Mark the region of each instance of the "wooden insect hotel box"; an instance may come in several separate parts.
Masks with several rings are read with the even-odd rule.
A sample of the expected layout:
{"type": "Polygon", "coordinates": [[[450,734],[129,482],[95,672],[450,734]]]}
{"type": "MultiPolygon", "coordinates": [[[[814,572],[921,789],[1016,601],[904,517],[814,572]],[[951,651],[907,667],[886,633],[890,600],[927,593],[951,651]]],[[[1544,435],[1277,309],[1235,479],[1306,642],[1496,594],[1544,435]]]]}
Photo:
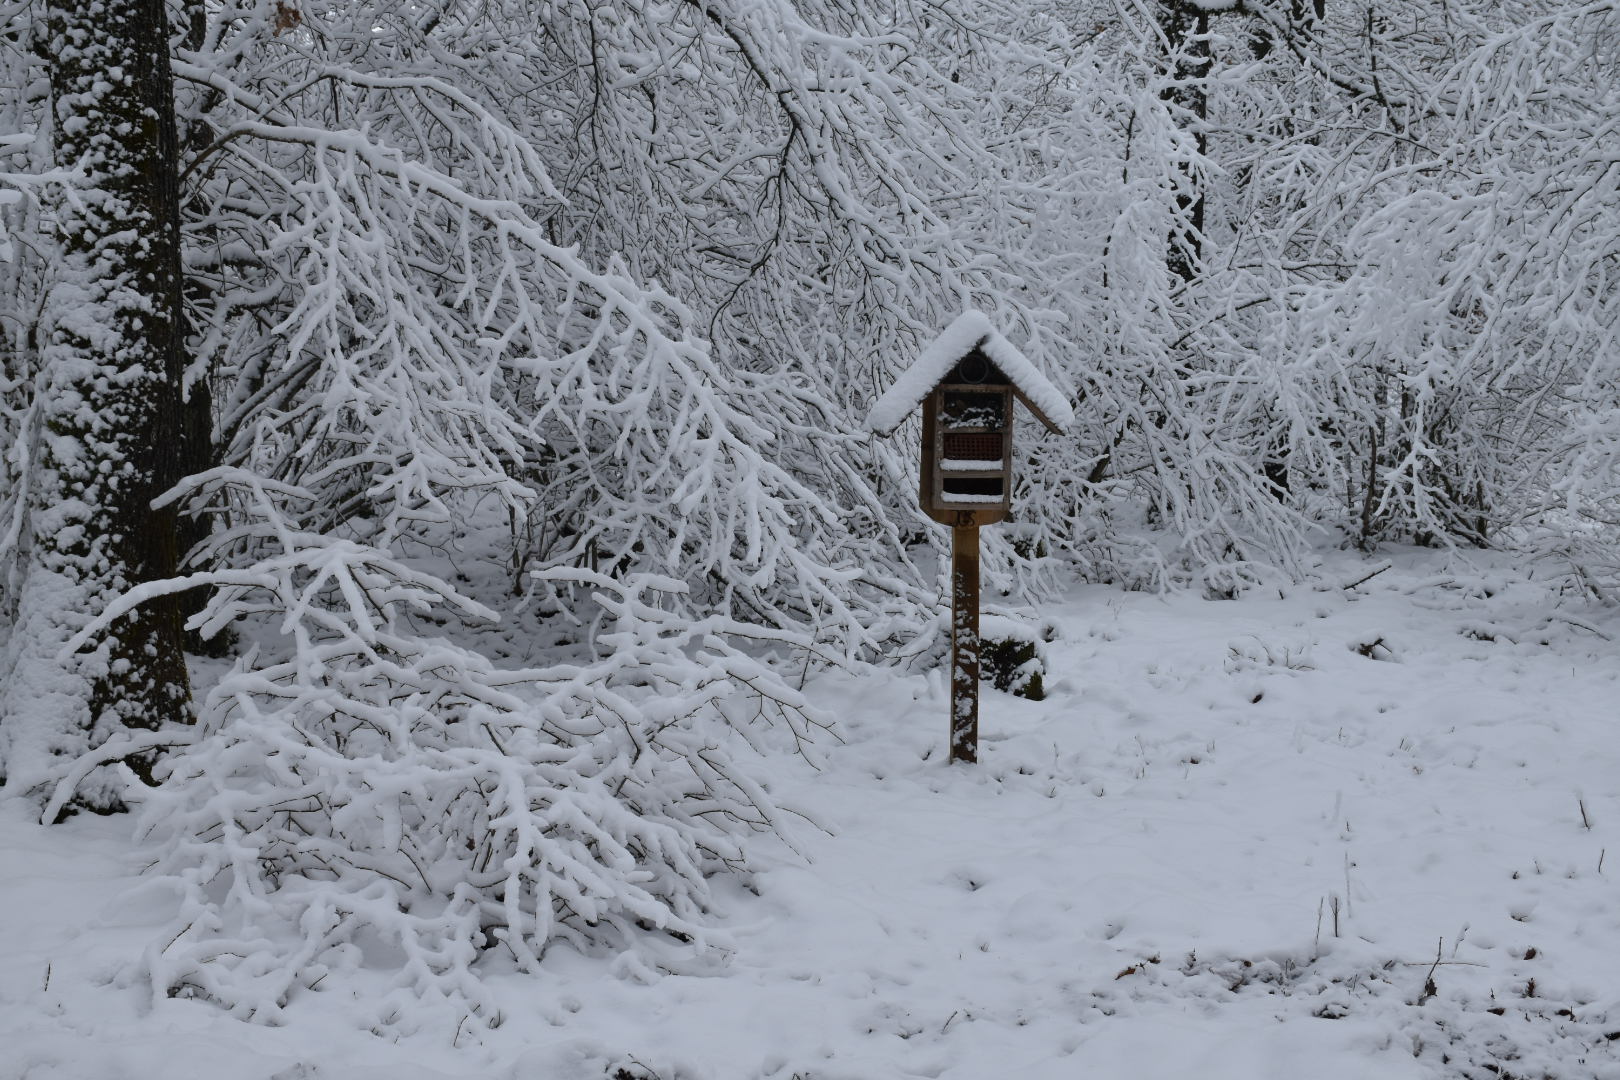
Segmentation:
{"type": "Polygon", "coordinates": [[[922,410],[919,498],[921,508],[932,520],[955,527],[983,526],[1005,520],[1011,510],[1014,400],[1024,405],[1049,431],[1062,432],[1072,421],[1072,413],[1063,394],[979,312],[968,312],[952,322],[874,404],[867,425],[880,434],[892,433],[917,406],[922,410]]]}

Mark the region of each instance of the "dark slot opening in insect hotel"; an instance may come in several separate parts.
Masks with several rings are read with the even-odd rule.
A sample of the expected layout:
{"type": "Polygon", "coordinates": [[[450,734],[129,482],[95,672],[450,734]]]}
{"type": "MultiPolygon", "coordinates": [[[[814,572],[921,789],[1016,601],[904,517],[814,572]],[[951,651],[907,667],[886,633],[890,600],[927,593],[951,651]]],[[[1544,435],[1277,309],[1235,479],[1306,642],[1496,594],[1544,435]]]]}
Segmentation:
{"type": "Polygon", "coordinates": [[[975,501],[998,502],[1003,498],[1004,482],[1002,477],[964,476],[955,476],[947,475],[942,478],[942,490],[945,495],[962,497],[975,501]]]}

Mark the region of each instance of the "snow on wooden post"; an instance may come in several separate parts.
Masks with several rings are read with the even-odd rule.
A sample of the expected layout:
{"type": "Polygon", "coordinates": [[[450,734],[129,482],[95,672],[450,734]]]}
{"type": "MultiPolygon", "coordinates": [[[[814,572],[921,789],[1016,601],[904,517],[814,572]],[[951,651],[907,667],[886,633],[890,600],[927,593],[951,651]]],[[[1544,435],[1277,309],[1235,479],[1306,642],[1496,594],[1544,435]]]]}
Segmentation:
{"type": "Polygon", "coordinates": [[[873,405],[866,424],[878,434],[889,435],[920,405],[923,412],[918,501],[928,517],[952,528],[952,653],[950,723],[950,761],[974,762],[977,756],[979,657],[979,527],[1004,520],[1011,511],[1013,400],[1019,401],[1050,430],[1060,434],[1074,419],[1065,396],[979,312],[969,311],[952,321],[873,405]]]}
{"type": "Polygon", "coordinates": [[[980,667],[979,618],[979,546],[978,525],[952,527],[952,628],[949,761],[975,763],[977,758],[978,726],[978,699],[980,667]]]}

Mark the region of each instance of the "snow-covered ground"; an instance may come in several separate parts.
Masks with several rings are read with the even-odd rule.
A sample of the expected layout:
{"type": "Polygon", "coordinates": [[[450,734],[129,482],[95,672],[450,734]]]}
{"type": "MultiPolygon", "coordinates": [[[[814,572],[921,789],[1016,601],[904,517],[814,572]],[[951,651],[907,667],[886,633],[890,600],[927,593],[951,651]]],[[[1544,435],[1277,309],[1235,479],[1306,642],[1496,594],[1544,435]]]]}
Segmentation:
{"type": "Polygon", "coordinates": [[[280,1029],[243,1024],[198,1001],[150,1000],[135,972],[173,900],[140,882],[126,819],[79,818],[47,830],[15,802],[0,807],[0,1071],[4,1080],[490,1078],[517,1080],[836,1080],[1042,1078],[1262,1080],[1620,1079],[1620,638],[1620,619],[1558,598],[1520,574],[1415,552],[1355,588],[1341,587],[1384,565],[1333,555],[1317,583],[1221,602],[1084,587],[1040,612],[1058,625],[1041,703],[984,691],[980,766],[946,766],[941,673],[812,679],[810,691],[841,720],[847,744],[828,748],[822,772],[793,761],[778,768],[776,794],[834,827],[801,829],[802,858],[770,840],[750,888],[725,886],[730,959],[639,982],[611,959],[553,950],[540,976],[494,975],[506,1022],[474,1032],[453,1010],[428,1008],[377,1036],[359,1029],[368,987],[349,983],[306,995],[280,1029]]]}

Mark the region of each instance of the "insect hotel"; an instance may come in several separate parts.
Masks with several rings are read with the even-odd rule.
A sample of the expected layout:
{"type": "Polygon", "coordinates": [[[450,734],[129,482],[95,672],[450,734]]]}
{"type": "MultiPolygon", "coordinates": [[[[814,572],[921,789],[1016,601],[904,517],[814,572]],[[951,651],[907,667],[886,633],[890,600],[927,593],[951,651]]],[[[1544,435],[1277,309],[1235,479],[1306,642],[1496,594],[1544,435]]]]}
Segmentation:
{"type": "Polygon", "coordinates": [[[955,319],[916,359],[875,403],[868,416],[868,428],[881,435],[891,435],[919,405],[922,411],[919,498],[921,508],[932,520],[952,527],[952,647],[950,761],[974,762],[977,755],[979,660],[979,527],[1006,520],[1011,510],[1014,400],[1021,404],[1050,431],[1061,434],[1074,420],[1066,397],[979,312],[969,311],[955,319]]]}

